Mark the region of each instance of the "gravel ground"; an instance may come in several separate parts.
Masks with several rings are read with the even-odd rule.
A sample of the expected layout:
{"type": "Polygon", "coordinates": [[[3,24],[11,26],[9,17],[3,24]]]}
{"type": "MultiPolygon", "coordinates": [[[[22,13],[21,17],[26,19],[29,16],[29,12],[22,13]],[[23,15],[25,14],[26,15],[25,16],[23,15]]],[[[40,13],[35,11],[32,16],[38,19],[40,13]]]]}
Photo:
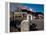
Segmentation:
{"type": "Polygon", "coordinates": [[[44,19],[35,19],[33,20],[32,20],[30,24],[33,23],[37,24],[38,31],[39,30],[44,30],[44,19]]]}

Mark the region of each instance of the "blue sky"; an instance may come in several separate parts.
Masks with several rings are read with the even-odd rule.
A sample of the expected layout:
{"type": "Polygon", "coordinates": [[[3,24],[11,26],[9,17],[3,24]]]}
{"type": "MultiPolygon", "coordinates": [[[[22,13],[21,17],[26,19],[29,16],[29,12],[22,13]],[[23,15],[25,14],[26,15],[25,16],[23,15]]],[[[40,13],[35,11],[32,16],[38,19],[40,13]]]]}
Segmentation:
{"type": "Polygon", "coordinates": [[[28,8],[32,8],[34,12],[44,12],[44,5],[42,4],[32,4],[20,3],[18,4],[14,3],[10,3],[10,9],[11,11],[15,11],[17,7],[17,6],[22,5],[23,6],[27,6],[28,8]]]}

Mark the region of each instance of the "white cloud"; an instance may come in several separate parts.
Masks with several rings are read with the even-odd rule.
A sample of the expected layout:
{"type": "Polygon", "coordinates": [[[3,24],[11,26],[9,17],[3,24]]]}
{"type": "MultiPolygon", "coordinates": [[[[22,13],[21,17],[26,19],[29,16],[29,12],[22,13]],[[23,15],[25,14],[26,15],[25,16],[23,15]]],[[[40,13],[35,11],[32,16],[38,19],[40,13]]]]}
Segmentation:
{"type": "Polygon", "coordinates": [[[31,7],[30,10],[31,11],[33,11],[31,7]]]}

